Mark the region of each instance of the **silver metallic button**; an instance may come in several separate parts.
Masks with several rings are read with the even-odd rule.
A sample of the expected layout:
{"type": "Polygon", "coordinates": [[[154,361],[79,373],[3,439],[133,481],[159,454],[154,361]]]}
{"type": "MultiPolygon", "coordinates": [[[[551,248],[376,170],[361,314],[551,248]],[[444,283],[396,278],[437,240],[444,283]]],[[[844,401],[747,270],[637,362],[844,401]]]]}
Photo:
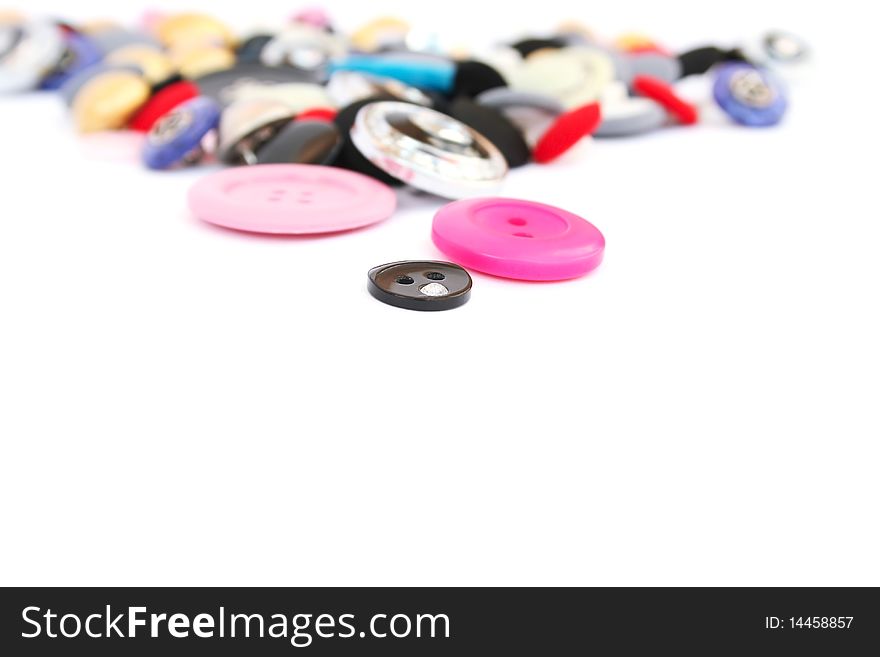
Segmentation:
{"type": "Polygon", "coordinates": [[[412,186],[444,197],[454,199],[495,192],[501,185],[508,169],[504,156],[489,140],[464,124],[440,112],[413,104],[389,101],[366,104],[359,112],[351,132],[351,139],[360,152],[377,167],[412,186]]]}
{"type": "Polygon", "coordinates": [[[433,103],[431,98],[417,88],[410,86],[391,78],[370,75],[355,71],[347,71],[343,70],[334,72],[330,77],[325,89],[336,107],[343,107],[367,98],[382,97],[387,96],[403,101],[430,107],[433,103]]]}
{"type": "Polygon", "coordinates": [[[314,70],[322,67],[331,59],[344,56],[346,52],[346,43],[338,36],[307,24],[297,24],[288,27],[283,31],[272,38],[261,50],[260,59],[265,66],[276,67],[284,65],[306,70],[314,70]]]}

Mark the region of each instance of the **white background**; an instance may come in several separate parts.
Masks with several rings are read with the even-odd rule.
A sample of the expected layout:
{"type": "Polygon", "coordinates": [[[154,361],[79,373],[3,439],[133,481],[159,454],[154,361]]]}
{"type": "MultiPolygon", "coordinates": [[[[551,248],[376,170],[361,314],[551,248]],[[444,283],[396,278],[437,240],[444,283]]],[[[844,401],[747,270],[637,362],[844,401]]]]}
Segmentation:
{"type": "MultiPolygon", "coordinates": [[[[441,202],[401,195],[399,213],[383,224],[347,235],[306,239],[264,238],[210,228],[187,215],[185,192],[206,170],[155,175],[140,168],[131,136],[76,137],[60,101],[48,94],[0,99],[0,496],[2,508],[2,584],[219,585],[855,585],[880,584],[878,513],[880,215],[877,199],[877,106],[869,51],[877,16],[867,3],[739,2],[474,3],[346,2],[328,2],[344,28],[382,12],[394,13],[480,43],[545,28],[573,15],[607,35],[642,29],[677,50],[714,41],[730,44],[774,26],[798,31],[816,45],[817,63],[810,76],[791,88],[791,115],[778,130],[733,128],[711,105],[708,80],[685,85],[681,91],[704,106],[704,124],[629,140],[587,143],[555,165],[520,169],[509,177],[506,194],[563,206],[594,222],[607,236],[606,262],[594,274],[569,283],[527,284],[475,275],[471,303],[449,313],[418,314],[379,304],[365,292],[366,269],[389,260],[442,257],[429,241],[430,220],[441,202]]],[[[137,2],[27,2],[27,9],[81,19],[109,16],[136,19],[137,2]]],[[[202,2],[201,6],[242,26],[285,17],[276,3],[202,2]]]]}

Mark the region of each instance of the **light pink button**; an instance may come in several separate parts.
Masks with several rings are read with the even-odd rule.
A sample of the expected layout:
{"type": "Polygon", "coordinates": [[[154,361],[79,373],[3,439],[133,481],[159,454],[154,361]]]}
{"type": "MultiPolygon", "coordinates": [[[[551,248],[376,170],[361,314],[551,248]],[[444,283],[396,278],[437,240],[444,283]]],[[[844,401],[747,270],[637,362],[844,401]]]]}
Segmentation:
{"type": "Polygon", "coordinates": [[[504,198],[481,198],[454,202],[442,208],[434,217],[432,235],[435,245],[451,259],[463,267],[506,278],[541,281],[571,279],[585,274],[601,264],[605,245],[604,237],[598,229],[581,217],[556,207],[528,201],[504,198]]]}
{"type": "Polygon", "coordinates": [[[209,223],[244,231],[279,234],[310,234],[334,232],[362,227],[388,218],[396,209],[396,194],[387,186],[360,173],[323,166],[299,164],[269,164],[227,169],[202,178],[189,190],[189,206],[195,216],[209,223]]]}

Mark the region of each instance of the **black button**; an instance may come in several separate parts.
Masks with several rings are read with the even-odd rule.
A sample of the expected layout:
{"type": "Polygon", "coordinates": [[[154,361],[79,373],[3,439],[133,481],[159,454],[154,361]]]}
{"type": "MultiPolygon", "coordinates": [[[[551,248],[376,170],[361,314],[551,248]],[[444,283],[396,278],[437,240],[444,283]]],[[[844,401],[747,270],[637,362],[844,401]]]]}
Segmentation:
{"type": "Polygon", "coordinates": [[[472,60],[465,60],[457,63],[457,67],[451,97],[455,98],[461,96],[473,98],[490,89],[508,86],[506,80],[497,70],[485,63],[472,60]]]}
{"type": "Polygon", "coordinates": [[[570,44],[564,38],[527,38],[512,44],[511,47],[518,51],[523,58],[525,58],[537,51],[545,49],[560,49],[570,44]]]}
{"type": "Polygon", "coordinates": [[[325,165],[334,160],[342,144],[342,138],[335,124],[325,121],[304,120],[290,122],[256,153],[258,164],[291,163],[325,165]]]}
{"type": "Polygon", "coordinates": [[[531,159],[531,150],[522,132],[501,112],[493,108],[478,104],[467,98],[459,98],[452,105],[450,114],[456,119],[467,125],[485,137],[497,147],[505,158],[510,169],[526,165],[531,159]]]}
{"type": "Polygon", "coordinates": [[[368,272],[368,288],[371,295],[386,304],[411,310],[426,311],[439,311],[459,307],[468,301],[472,285],[471,277],[466,270],[452,263],[435,261],[401,261],[375,267],[368,272]]]}

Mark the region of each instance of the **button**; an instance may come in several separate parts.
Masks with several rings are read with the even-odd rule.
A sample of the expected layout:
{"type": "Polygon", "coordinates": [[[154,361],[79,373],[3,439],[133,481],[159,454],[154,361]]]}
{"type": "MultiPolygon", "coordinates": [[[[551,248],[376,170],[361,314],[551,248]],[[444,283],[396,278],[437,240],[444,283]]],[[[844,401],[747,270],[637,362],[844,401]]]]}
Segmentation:
{"type": "Polygon", "coordinates": [[[330,76],[326,87],[326,91],[332,103],[339,107],[344,107],[351,104],[371,97],[382,96],[430,107],[433,103],[431,97],[415,87],[403,83],[395,79],[366,74],[354,71],[337,71],[330,76]]]}
{"type": "Polygon", "coordinates": [[[329,167],[300,164],[271,164],[222,170],[198,181],[189,191],[189,205],[194,215],[205,222],[244,231],[279,234],[310,234],[334,232],[362,227],[388,218],[396,208],[396,195],[390,188],[362,174],[329,167]]]}
{"type": "Polygon", "coordinates": [[[466,97],[459,97],[452,105],[450,114],[455,118],[485,137],[500,150],[506,161],[509,168],[516,168],[527,164],[531,159],[531,150],[523,134],[518,127],[508,120],[504,114],[493,108],[487,106],[479,105],[466,97]]]}
{"type": "Polygon", "coordinates": [[[159,21],[155,32],[163,44],[169,47],[187,44],[229,46],[235,46],[236,39],[230,28],[220,21],[210,16],[196,13],[185,13],[170,16],[159,21]]]}
{"type": "Polygon", "coordinates": [[[447,310],[461,306],[469,300],[472,286],[472,279],[466,270],[452,263],[436,261],[401,261],[374,267],[368,273],[368,290],[373,297],[386,304],[411,310],[426,311],[436,311],[447,310]]]}
{"type": "Polygon", "coordinates": [[[662,106],[683,125],[691,125],[697,123],[699,119],[699,114],[697,108],[677,95],[672,86],[661,80],[648,76],[640,75],[633,78],[632,88],[637,93],[653,100],[662,106]]]}
{"type": "Polygon", "coordinates": [[[342,144],[342,137],[334,124],[326,121],[298,119],[287,124],[267,143],[256,152],[257,164],[293,163],[326,165],[333,162],[342,144]]]}
{"type": "Polygon", "coordinates": [[[125,47],[135,45],[151,47],[154,51],[161,49],[161,44],[151,36],[141,32],[127,30],[113,26],[100,29],[88,31],[89,36],[102,51],[106,55],[125,47]]]}
{"type": "Polygon", "coordinates": [[[628,81],[639,75],[647,75],[671,84],[682,77],[682,65],[678,58],[665,54],[655,52],[631,53],[626,58],[630,76],[628,81]]]}
{"type": "Polygon", "coordinates": [[[138,66],[147,80],[151,84],[160,82],[174,74],[174,68],[170,59],[161,51],[150,46],[136,44],[125,46],[115,50],[106,56],[105,61],[109,64],[132,64],[138,66]]]}
{"type": "Polygon", "coordinates": [[[487,105],[501,111],[509,121],[513,123],[525,137],[527,143],[534,145],[553,123],[559,115],[564,113],[566,107],[558,100],[548,96],[505,88],[491,89],[475,98],[478,103],[487,105]]]}
{"type": "Polygon", "coordinates": [[[457,68],[454,62],[443,58],[407,53],[408,54],[360,55],[353,55],[332,62],[328,68],[330,74],[339,71],[353,71],[396,79],[408,85],[448,93],[454,89],[457,68]]]}
{"type": "Polygon", "coordinates": [[[478,95],[475,100],[480,104],[489,106],[501,110],[524,107],[540,110],[555,116],[564,112],[565,107],[559,100],[550,96],[502,87],[488,90],[478,95]]]}
{"type": "Polygon", "coordinates": [[[761,40],[769,64],[779,64],[783,65],[800,64],[810,57],[810,47],[805,40],[790,32],[772,31],[764,35],[761,40]]]}
{"type": "Polygon", "coordinates": [[[597,228],[579,216],[555,207],[528,201],[504,198],[481,198],[455,202],[443,207],[433,219],[432,238],[436,246],[452,260],[467,268],[502,277],[524,280],[563,280],[583,275],[597,267],[602,260],[605,244],[604,238],[597,228]]]}
{"type": "Polygon", "coordinates": [[[597,100],[603,89],[614,79],[615,73],[614,63],[608,55],[599,49],[581,46],[575,46],[534,54],[523,62],[522,66],[516,69],[510,82],[510,86],[515,89],[549,95],[558,99],[567,107],[576,107],[597,100]]]}
{"type": "Polygon", "coordinates": [[[276,101],[255,99],[257,100],[240,100],[225,108],[222,114],[220,124],[220,142],[218,152],[219,159],[232,164],[257,164],[256,151],[274,137],[282,127],[292,119],[293,113],[287,105],[276,101]]]}
{"type": "Polygon", "coordinates": [[[102,62],[81,71],[67,80],[60,89],[60,95],[68,106],[72,105],[76,96],[81,88],[91,79],[107,72],[118,71],[124,71],[138,74],[142,73],[137,66],[131,64],[123,65],[119,65],[107,64],[102,62]]]}
{"type": "Polygon", "coordinates": [[[617,81],[607,88],[600,101],[601,113],[601,121],[594,134],[595,137],[623,137],[651,131],[659,128],[666,123],[667,117],[665,110],[655,102],[647,98],[629,96],[626,85],[617,81]]]}
{"type": "Polygon", "coordinates": [[[720,107],[735,121],[743,125],[759,127],[775,125],[781,121],[787,109],[787,101],[781,86],[769,72],[744,63],[729,63],[719,68],[713,87],[713,96],[720,107]]]}
{"type": "Polygon", "coordinates": [[[296,120],[310,120],[332,122],[334,121],[338,113],[336,109],[328,107],[314,107],[305,110],[297,114],[296,120]]]}
{"type": "Polygon", "coordinates": [[[297,114],[307,109],[315,107],[329,107],[334,104],[323,86],[309,82],[294,82],[271,84],[256,82],[240,84],[233,93],[235,100],[261,100],[282,103],[288,106],[292,113],[297,114]]]}
{"type": "Polygon", "coordinates": [[[156,122],[179,105],[199,95],[198,87],[190,81],[178,81],[162,88],[153,95],[137,112],[132,118],[129,124],[130,129],[141,132],[149,132],[156,122]]]}
{"type": "Polygon", "coordinates": [[[481,93],[489,90],[508,86],[506,79],[495,69],[487,63],[474,60],[465,60],[457,62],[453,85],[450,95],[454,97],[464,96],[472,99],[481,93]]]}
{"type": "Polygon", "coordinates": [[[171,51],[172,62],[179,72],[185,77],[192,79],[218,71],[222,71],[232,68],[236,62],[235,54],[229,49],[221,46],[201,45],[193,47],[188,46],[176,48],[171,51]]]}
{"type": "Polygon", "coordinates": [[[351,134],[351,140],[364,156],[382,170],[414,187],[448,198],[460,198],[498,189],[507,173],[506,159],[490,141],[461,122],[434,110],[416,105],[390,101],[366,104],[358,113],[351,134]]]}
{"type": "Polygon", "coordinates": [[[47,22],[37,22],[19,25],[20,32],[14,45],[0,61],[0,93],[14,93],[36,88],[45,76],[57,66],[65,53],[66,47],[62,31],[54,24],[47,22]]]}
{"type": "Polygon", "coordinates": [[[595,102],[575,109],[560,115],[536,143],[532,155],[535,161],[539,163],[548,163],[558,158],[569,150],[584,138],[592,134],[597,128],[601,120],[601,113],[599,104],[595,102]]]}
{"type": "Polygon", "coordinates": [[[290,18],[291,22],[309,25],[313,27],[328,31],[332,29],[332,22],[330,16],[323,8],[317,7],[307,7],[296,12],[290,18]]]}
{"type": "Polygon", "coordinates": [[[387,100],[391,97],[384,96],[370,98],[355,102],[341,109],[333,121],[343,137],[343,143],[336,160],[331,164],[335,166],[355,171],[362,173],[393,187],[403,186],[403,182],[387,173],[369,161],[353,142],[351,134],[359,111],[367,105],[383,100],[387,100]]]}
{"type": "Polygon", "coordinates": [[[198,78],[194,80],[199,87],[202,95],[211,97],[223,106],[231,104],[237,99],[240,89],[250,87],[256,84],[280,84],[310,82],[315,82],[314,74],[290,67],[271,68],[258,64],[239,63],[231,69],[215,72],[198,78]]]}
{"type": "Polygon", "coordinates": [[[248,38],[239,45],[236,52],[236,58],[239,63],[259,63],[262,50],[275,36],[271,34],[256,34],[248,38]]]}
{"type": "Polygon", "coordinates": [[[406,21],[392,17],[380,17],[369,22],[352,33],[351,42],[356,49],[367,52],[376,51],[385,48],[401,47],[405,45],[407,35],[410,30],[410,26],[406,21]]]}
{"type": "Polygon", "coordinates": [[[533,53],[545,49],[559,49],[568,45],[567,41],[559,36],[554,38],[527,38],[518,41],[510,45],[524,58],[526,58],[533,53]]]}
{"type": "Polygon", "coordinates": [[[307,70],[316,70],[326,65],[331,59],[345,57],[347,50],[345,41],[339,36],[305,24],[296,24],[287,27],[263,47],[260,56],[261,61],[265,66],[275,67],[285,65],[307,70]]]}
{"type": "Polygon", "coordinates": [[[197,97],[182,103],[155,123],[147,136],[142,154],[143,163],[150,169],[165,169],[194,164],[201,160],[210,147],[208,143],[210,137],[214,137],[220,119],[220,108],[214,100],[204,97],[197,97]]]}
{"type": "Polygon", "coordinates": [[[150,87],[140,75],[124,71],[110,71],[97,76],[88,81],[80,90],[75,99],[72,108],[74,120],[79,131],[84,133],[124,128],[131,116],[148,100],[150,93],[150,87]]]}
{"type": "Polygon", "coordinates": [[[73,32],[65,34],[66,49],[60,61],[49,75],[41,83],[41,89],[56,90],[63,86],[70,78],[98,63],[103,58],[103,54],[99,47],[89,37],[73,32]]]}

